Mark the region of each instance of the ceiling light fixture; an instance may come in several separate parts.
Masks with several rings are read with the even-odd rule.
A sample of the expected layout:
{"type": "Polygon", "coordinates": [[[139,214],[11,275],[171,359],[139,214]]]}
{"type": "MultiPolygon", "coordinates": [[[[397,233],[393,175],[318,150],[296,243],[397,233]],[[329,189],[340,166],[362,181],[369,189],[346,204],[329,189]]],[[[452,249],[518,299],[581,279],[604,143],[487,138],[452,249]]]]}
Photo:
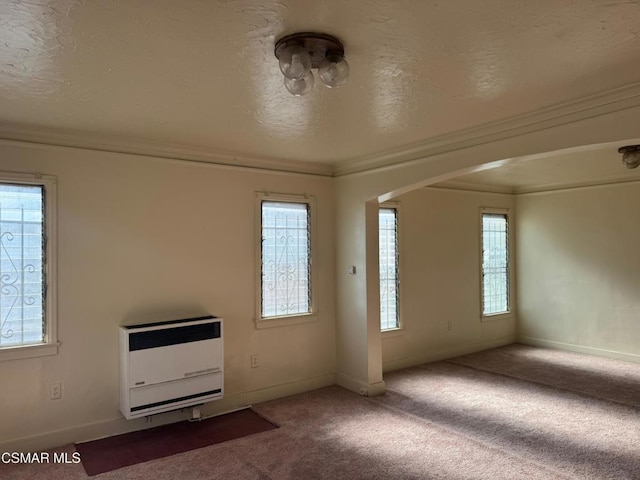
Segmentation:
{"type": "Polygon", "coordinates": [[[640,145],[628,145],[630,146],[625,146],[618,149],[618,152],[622,154],[622,161],[625,166],[630,169],[637,168],[640,164],[640,145]]]}
{"type": "Polygon", "coordinates": [[[338,39],[330,35],[310,32],[302,32],[283,37],[276,42],[274,53],[279,62],[280,68],[284,76],[285,86],[290,93],[296,96],[306,95],[314,86],[314,76],[311,70],[317,68],[320,79],[324,85],[330,88],[338,87],[344,84],[349,74],[349,66],[344,57],[344,47],[338,39]]]}

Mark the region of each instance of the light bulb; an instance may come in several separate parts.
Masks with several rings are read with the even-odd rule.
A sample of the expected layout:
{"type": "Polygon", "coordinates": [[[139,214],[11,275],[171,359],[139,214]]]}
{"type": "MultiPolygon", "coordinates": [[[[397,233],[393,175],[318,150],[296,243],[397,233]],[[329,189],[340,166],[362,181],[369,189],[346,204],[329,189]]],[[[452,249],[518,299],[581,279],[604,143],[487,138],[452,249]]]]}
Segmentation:
{"type": "Polygon", "coordinates": [[[289,73],[288,77],[298,79],[303,77],[305,73],[305,69],[300,57],[300,53],[293,53],[291,63],[288,74],[289,73]]]}
{"type": "Polygon", "coordinates": [[[630,169],[637,168],[640,164],[640,152],[637,151],[633,152],[624,152],[622,159],[625,166],[630,169]]]}
{"type": "Polygon", "coordinates": [[[342,55],[327,55],[318,69],[319,77],[326,86],[331,88],[338,87],[344,84],[349,74],[349,65],[342,55]]]}
{"type": "Polygon", "coordinates": [[[311,59],[308,51],[301,47],[296,45],[292,45],[283,50],[279,57],[279,62],[280,68],[285,77],[291,79],[302,79],[311,69],[311,59]]]}
{"type": "Polygon", "coordinates": [[[640,145],[627,145],[629,146],[620,147],[617,152],[622,154],[622,159],[623,163],[626,167],[630,169],[637,168],[640,164],[640,145]]]}
{"type": "Polygon", "coordinates": [[[309,92],[313,88],[314,82],[314,76],[310,70],[303,78],[299,79],[292,79],[285,77],[284,81],[286,89],[295,96],[300,96],[304,95],[309,92]]]}

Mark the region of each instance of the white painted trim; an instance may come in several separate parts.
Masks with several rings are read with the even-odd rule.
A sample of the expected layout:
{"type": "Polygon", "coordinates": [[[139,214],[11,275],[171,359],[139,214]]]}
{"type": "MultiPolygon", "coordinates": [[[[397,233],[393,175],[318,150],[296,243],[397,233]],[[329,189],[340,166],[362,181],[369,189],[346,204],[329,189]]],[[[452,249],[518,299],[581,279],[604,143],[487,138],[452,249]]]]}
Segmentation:
{"type": "MultiPolygon", "coordinates": [[[[514,312],[511,310],[507,312],[485,315],[481,315],[481,321],[484,322],[503,321],[514,320],[514,312]]],[[[511,302],[511,293],[510,295],[510,304],[511,302]]]]}
{"type": "Polygon", "coordinates": [[[514,188],[510,187],[488,184],[457,182],[446,181],[440,184],[433,184],[421,188],[428,189],[447,190],[463,192],[495,194],[517,196],[523,196],[559,192],[567,190],[586,189],[594,187],[611,186],[640,182],[640,178],[619,177],[608,179],[579,182],[537,185],[530,187],[518,187],[514,188]]]}
{"type": "Polygon", "coordinates": [[[339,386],[364,396],[376,396],[384,394],[386,390],[386,386],[384,381],[373,384],[369,384],[361,381],[343,373],[336,373],[336,382],[339,386]]]}
{"type": "Polygon", "coordinates": [[[517,338],[517,343],[539,347],[552,348],[567,351],[588,354],[596,356],[610,358],[635,363],[640,363],[640,355],[631,353],[620,352],[604,349],[567,343],[548,340],[533,337],[519,336],[517,338]]]}
{"type": "Polygon", "coordinates": [[[508,195],[513,195],[515,191],[512,187],[506,186],[486,184],[478,184],[466,182],[447,181],[439,184],[434,184],[422,187],[428,189],[442,189],[467,192],[484,193],[508,195]]]}
{"type": "Polygon", "coordinates": [[[326,176],[340,176],[351,175],[422,160],[427,157],[522,135],[602,115],[640,106],[640,82],[625,86],[531,112],[430,138],[420,142],[333,163],[311,162],[248,156],[201,146],[194,146],[157,142],[141,139],[132,139],[78,131],[0,123],[0,140],[111,152],[165,158],[235,167],[326,176]]]}
{"type": "Polygon", "coordinates": [[[317,321],[318,316],[314,313],[309,314],[305,314],[286,316],[278,317],[258,318],[254,319],[255,327],[257,329],[273,328],[278,327],[308,323],[317,321]]]}
{"type": "Polygon", "coordinates": [[[386,330],[381,330],[382,339],[389,338],[397,337],[405,335],[406,331],[403,327],[399,328],[386,330]]]}
{"type": "MultiPolygon", "coordinates": [[[[71,427],[7,441],[0,444],[0,451],[20,451],[25,452],[40,451],[72,443],[78,443],[150,428],[186,420],[190,417],[190,408],[179,411],[169,412],[153,416],[151,422],[147,423],[144,418],[130,420],[120,417],[71,427]]],[[[330,373],[324,375],[250,391],[232,394],[226,394],[223,399],[205,404],[202,408],[203,417],[223,414],[258,403],[310,391],[329,386],[335,385],[335,374],[330,373]]]]}
{"type": "Polygon", "coordinates": [[[398,311],[397,314],[398,327],[381,331],[382,334],[388,336],[398,335],[398,332],[404,333],[406,325],[403,316],[403,295],[402,278],[403,266],[402,261],[403,257],[402,252],[404,251],[402,241],[404,236],[402,232],[402,204],[398,201],[387,201],[379,204],[379,209],[391,209],[395,210],[396,218],[396,227],[397,257],[397,275],[398,279],[397,306],[398,311]]]}
{"type": "Polygon", "coordinates": [[[504,319],[509,319],[514,316],[515,308],[515,269],[515,260],[514,249],[515,241],[514,237],[515,233],[513,214],[512,210],[508,208],[498,207],[480,207],[479,212],[479,229],[478,233],[479,247],[479,287],[480,291],[479,300],[479,311],[481,322],[487,322],[504,319]],[[507,303],[508,311],[485,315],[483,302],[484,294],[483,269],[483,214],[497,214],[506,216],[507,224],[507,260],[508,282],[507,303]]]}
{"type": "Polygon", "coordinates": [[[43,188],[44,194],[44,234],[46,241],[44,253],[45,257],[43,264],[45,277],[46,293],[44,306],[45,324],[45,337],[42,343],[33,345],[21,345],[0,347],[0,361],[53,355],[57,355],[59,345],[57,333],[57,248],[57,180],[55,176],[32,173],[0,172],[0,182],[39,186],[43,188]]]}
{"type": "Polygon", "coordinates": [[[255,305],[254,323],[257,329],[285,326],[311,322],[317,320],[318,310],[318,270],[317,217],[317,200],[315,196],[303,194],[287,194],[268,192],[256,192],[255,197],[255,305]],[[307,313],[287,316],[271,317],[262,318],[262,205],[263,201],[283,202],[303,204],[308,205],[309,210],[310,252],[311,310],[307,313]]]}
{"type": "MultiPolygon", "coordinates": [[[[250,391],[242,395],[247,404],[256,404],[268,401],[314,390],[334,385],[336,384],[336,377],[335,373],[330,373],[319,376],[301,380],[250,391]]],[[[235,398],[232,394],[231,398],[235,398]]]]}
{"type": "Polygon", "coordinates": [[[0,348],[0,361],[15,360],[27,358],[32,358],[44,356],[57,355],[60,342],[55,342],[53,343],[43,343],[32,345],[20,345],[0,348]]]}
{"type": "Polygon", "coordinates": [[[434,137],[421,142],[347,160],[334,164],[333,176],[344,176],[384,169],[413,163],[435,155],[511,138],[635,107],[640,106],[640,82],[622,87],[524,114],[462,130],[434,137]]]}
{"type": "Polygon", "coordinates": [[[247,166],[229,165],[195,160],[191,160],[172,157],[159,157],[150,155],[121,152],[117,152],[105,150],[93,150],[88,148],[78,147],[71,147],[58,145],[39,143],[33,143],[22,141],[4,139],[0,138],[0,145],[4,146],[15,147],[45,151],[56,151],[69,153],[75,151],[84,152],[93,152],[98,155],[102,154],[106,156],[116,155],[126,157],[135,157],[140,160],[156,162],[163,162],[167,164],[179,164],[194,168],[207,168],[219,170],[230,171],[257,172],[272,175],[292,177],[297,177],[320,176],[328,179],[331,178],[331,173],[323,174],[306,173],[298,171],[290,171],[269,169],[247,166]]]}
{"type": "Polygon", "coordinates": [[[619,186],[623,185],[636,183],[640,182],[638,178],[631,179],[607,180],[588,182],[551,186],[544,186],[521,189],[517,190],[513,195],[520,196],[534,196],[557,193],[561,193],[565,191],[578,190],[594,189],[619,186]]]}
{"type": "Polygon", "coordinates": [[[387,372],[451,358],[472,353],[515,343],[515,335],[508,336],[486,341],[466,343],[458,345],[430,349],[426,347],[424,352],[418,355],[414,355],[398,359],[391,360],[383,363],[383,372],[387,372]]]}
{"type": "Polygon", "coordinates": [[[256,157],[211,149],[206,147],[157,142],[141,139],[131,139],[103,134],[89,134],[85,132],[30,126],[18,126],[0,122],[0,139],[12,141],[109,152],[148,156],[247,168],[327,176],[332,176],[332,165],[324,163],[256,157]]]}

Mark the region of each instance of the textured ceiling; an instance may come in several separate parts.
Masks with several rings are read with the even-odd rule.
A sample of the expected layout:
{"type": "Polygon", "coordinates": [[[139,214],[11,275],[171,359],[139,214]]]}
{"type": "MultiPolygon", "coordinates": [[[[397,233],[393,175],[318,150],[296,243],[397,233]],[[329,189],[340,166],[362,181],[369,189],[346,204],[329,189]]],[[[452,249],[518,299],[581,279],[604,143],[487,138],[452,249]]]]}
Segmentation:
{"type": "Polygon", "coordinates": [[[252,0],[122,0],[100,1],[52,0],[5,0],[0,5],[0,137],[11,138],[6,132],[25,131],[64,133],[68,138],[100,135],[113,145],[144,141],[160,145],[177,145],[226,156],[331,164],[358,159],[421,142],[440,135],[537,110],[640,81],[640,3],[633,1],[495,0],[487,3],[474,0],[445,1],[321,0],[310,2],[252,0]],[[344,43],[352,74],[344,87],[328,90],[318,82],[309,96],[295,98],[286,93],[272,47],[278,37],[297,31],[321,31],[338,36],[344,43]]]}

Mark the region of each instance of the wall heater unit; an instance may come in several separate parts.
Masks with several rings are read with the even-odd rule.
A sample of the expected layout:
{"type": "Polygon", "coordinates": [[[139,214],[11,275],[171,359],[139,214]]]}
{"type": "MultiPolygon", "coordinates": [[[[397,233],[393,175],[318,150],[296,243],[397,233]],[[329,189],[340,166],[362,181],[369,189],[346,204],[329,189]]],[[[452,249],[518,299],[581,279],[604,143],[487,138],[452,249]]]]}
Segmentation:
{"type": "Polygon", "coordinates": [[[119,327],[121,389],[120,390],[120,408],[126,418],[131,419],[192,406],[219,399],[223,397],[223,352],[222,319],[211,316],[126,326],[119,327]]]}

